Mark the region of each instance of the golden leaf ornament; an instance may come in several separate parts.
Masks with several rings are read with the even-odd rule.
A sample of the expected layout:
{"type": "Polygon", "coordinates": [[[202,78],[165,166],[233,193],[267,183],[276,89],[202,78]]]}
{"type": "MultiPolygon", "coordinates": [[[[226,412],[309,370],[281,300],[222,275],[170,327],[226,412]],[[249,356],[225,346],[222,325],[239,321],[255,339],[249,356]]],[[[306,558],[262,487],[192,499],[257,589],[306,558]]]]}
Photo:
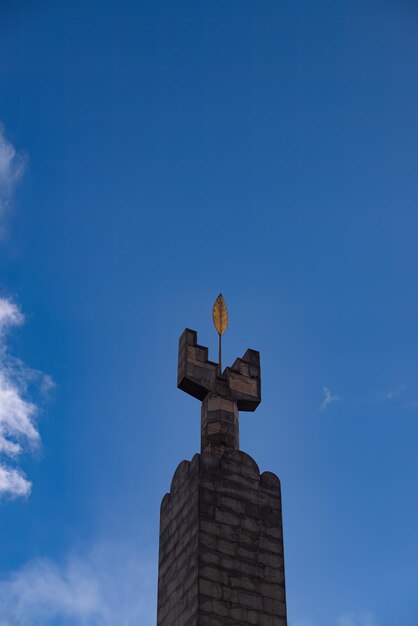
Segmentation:
{"type": "Polygon", "coordinates": [[[212,314],[215,327],[219,335],[223,335],[226,330],[228,323],[228,313],[222,294],[219,294],[214,304],[212,314]]]}

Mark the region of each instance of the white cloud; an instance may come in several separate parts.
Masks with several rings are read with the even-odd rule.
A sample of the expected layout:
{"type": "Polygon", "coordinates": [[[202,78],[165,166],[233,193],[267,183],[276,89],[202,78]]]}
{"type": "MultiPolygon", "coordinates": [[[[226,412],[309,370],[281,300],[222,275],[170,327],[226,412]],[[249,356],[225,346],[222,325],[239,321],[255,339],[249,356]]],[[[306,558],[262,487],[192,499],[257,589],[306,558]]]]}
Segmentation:
{"type": "Polygon", "coordinates": [[[4,234],[4,222],[11,203],[13,193],[18,182],[24,170],[26,159],[25,155],[18,153],[12,143],[6,138],[3,124],[0,123],[0,236],[4,234]]]}
{"type": "Polygon", "coordinates": [[[140,555],[134,548],[104,543],[89,551],[68,556],[62,564],[46,559],[37,560],[29,563],[0,582],[0,626],[52,626],[58,623],[85,626],[154,626],[156,619],[156,589],[157,583],[156,558],[149,562],[140,555]]]}
{"type": "MultiPolygon", "coordinates": [[[[36,423],[38,408],[29,398],[29,389],[36,387],[43,397],[53,385],[51,378],[38,371],[29,368],[21,361],[8,354],[6,338],[10,328],[23,324],[24,317],[18,306],[10,299],[0,297],[0,499],[5,496],[11,497],[28,496],[32,485],[21,470],[10,465],[27,449],[31,450],[40,446],[40,438],[36,423]]],[[[5,218],[11,204],[13,192],[23,172],[26,159],[24,155],[19,153],[5,135],[4,127],[0,122],[0,238],[4,234],[5,218]]]]}
{"type": "Polygon", "coordinates": [[[24,317],[15,303],[5,298],[0,298],[0,335],[11,326],[20,325],[24,322],[24,317]]]}
{"type": "Polygon", "coordinates": [[[386,395],[386,399],[392,399],[400,396],[401,393],[406,390],[406,385],[403,384],[398,387],[394,389],[389,391],[386,395]]]}
{"type": "Polygon", "coordinates": [[[361,611],[357,612],[352,612],[342,615],[338,620],[338,626],[377,626],[377,623],[375,617],[371,612],[367,611],[361,611]]]}
{"type": "Polygon", "coordinates": [[[329,388],[325,387],[323,387],[322,392],[323,397],[323,401],[322,404],[320,408],[321,410],[325,410],[330,404],[344,400],[343,399],[343,397],[335,394],[332,394],[329,388]]]}
{"type": "Polygon", "coordinates": [[[21,394],[17,381],[12,379],[10,375],[10,368],[5,368],[4,371],[0,371],[0,451],[13,456],[20,454],[22,451],[22,445],[17,442],[21,439],[25,440],[30,444],[38,444],[39,440],[39,434],[33,421],[37,408],[34,404],[24,399],[21,394]]]}
{"type": "Polygon", "coordinates": [[[24,474],[21,470],[8,467],[0,464],[0,495],[8,495],[13,497],[24,496],[29,496],[31,489],[31,483],[26,478],[24,474]]]}
{"type": "Polygon", "coordinates": [[[32,450],[38,448],[40,444],[40,438],[36,422],[38,407],[28,399],[29,389],[36,386],[42,395],[51,387],[52,383],[51,379],[40,372],[26,367],[24,363],[9,354],[7,348],[7,333],[12,327],[20,325],[24,322],[24,317],[17,305],[7,298],[0,298],[0,498],[6,496],[10,497],[27,496],[31,490],[31,484],[20,469],[10,466],[25,450],[32,450]]]}

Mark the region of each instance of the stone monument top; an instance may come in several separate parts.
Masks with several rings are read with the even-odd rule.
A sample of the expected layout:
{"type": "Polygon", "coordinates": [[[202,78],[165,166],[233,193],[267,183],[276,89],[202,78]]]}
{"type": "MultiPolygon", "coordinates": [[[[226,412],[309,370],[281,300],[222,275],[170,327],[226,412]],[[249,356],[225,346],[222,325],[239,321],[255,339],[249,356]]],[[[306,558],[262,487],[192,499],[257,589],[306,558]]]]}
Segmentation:
{"type": "Polygon", "coordinates": [[[179,340],[178,373],[177,382],[178,388],[202,401],[201,451],[221,455],[227,450],[231,449],[235,450],[239,449],[239,411],[255,411],[261,400],[260,356],[258,351],[248,349],[242,358],[237,358],[233,365],[222,370],[221,339],[228,323],[228,316],[222,293],[217,298],[213,311],[214,323],[219,335],[219,363],[208,360],[208,348],[198,344],[196,330],[185,329],[179,340]]]}
{"type": "Polygon", "coordinates": [[[161,503],[157,626],[287,626],[280,480],[269,471],[261,473],[255,460],[239,449],[239,410],[254,411],[261,401],[260,357],[257,351],[249,349],[229,367],[222,368],[222,336],[228,324],[228,314],[221,294],[215,303],[213,317],[219,337],[219,363],[209,361],[208,348],[198,344],[197,333],[187,328],[179,339],[178,387],[201,401],[201,454],[195,454],[191,461],[183,460],[175,471],[169,492],[164,497],[161,503]]]}

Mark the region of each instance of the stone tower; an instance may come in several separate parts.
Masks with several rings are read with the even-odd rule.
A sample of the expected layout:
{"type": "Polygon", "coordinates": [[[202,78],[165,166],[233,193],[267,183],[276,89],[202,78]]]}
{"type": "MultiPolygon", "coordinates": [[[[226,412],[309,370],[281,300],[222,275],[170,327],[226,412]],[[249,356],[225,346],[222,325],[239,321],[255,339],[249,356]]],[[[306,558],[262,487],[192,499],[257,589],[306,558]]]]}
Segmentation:
{"type": "Polygon", "coordinates": [[[174,474],[169,492],[161,503],[157,626],[287,626],[280,484],[278,477],[270,472],[260,473],[257,463],[247,454],[239,450],[239,410],[254,412],[261,400],[260,358],[258,352],[249,350],[221,373],[219,365],[208,360],[208,348],[198,345],[196,332],[186,329],[179,340],[178,387],[201,401],[201,453],[195,455],[191,461],[182,461],[174,474]]]}

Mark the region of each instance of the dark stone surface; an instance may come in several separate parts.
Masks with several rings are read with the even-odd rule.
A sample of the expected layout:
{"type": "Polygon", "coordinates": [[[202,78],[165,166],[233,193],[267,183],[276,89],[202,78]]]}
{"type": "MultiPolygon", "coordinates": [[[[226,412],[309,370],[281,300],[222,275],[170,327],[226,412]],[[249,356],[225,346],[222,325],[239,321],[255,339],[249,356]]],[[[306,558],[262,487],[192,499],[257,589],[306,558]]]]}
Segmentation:
{"type": "Polygon", "coordinates": [[[219,372],[218,364],[208,360],[208,348],[198,345],[196,332],[186,328],[179,341],[178,376],[178,387],[193,396],[202,401],[202,426],[201,451],[219,455],[230,449],[239,449],[239,410],[254,411],[257,407],[261,400],[261,384],[260,357],[258,352],[250,349],[230,367],[225,368],[224,372],[219,372]]]}
{"type": "Polygon", "coordinates": [[[220,455],[226,450],[231,449],[239,449],[239,427],[238,410],[236,402],[211,393],[210,392],[202,403],[201,418],[201,452],[209,452],[220,455]]]}
{"type": "Polygon", "coordinates": [[[170,492],[163,499],[161,509],[158,604],[157,626],[287,626],[280,484],[278,477],[268,471],[261,474],[255,461],[246,454],[237,450],[228,450],[221,457],[208,453],[196,455],[191,462],[182,461],[174,475],[170,492]]]}
{"type": "Polygon", "coordinates": [[[238,358],[231,367],[227,367],[222,373],[218,373],[218,364],[208,360],[208,349],[197,344],[197,333],[187,328],[181,336],[179,342],[178,375],[177,384],[180,389],[202,401],[206,398],[208,392],[236,401],[238,410],[255,411],[261,400],[261,388],[260,359],[259,352],[249,349],[242,358],[238,358]]]}

